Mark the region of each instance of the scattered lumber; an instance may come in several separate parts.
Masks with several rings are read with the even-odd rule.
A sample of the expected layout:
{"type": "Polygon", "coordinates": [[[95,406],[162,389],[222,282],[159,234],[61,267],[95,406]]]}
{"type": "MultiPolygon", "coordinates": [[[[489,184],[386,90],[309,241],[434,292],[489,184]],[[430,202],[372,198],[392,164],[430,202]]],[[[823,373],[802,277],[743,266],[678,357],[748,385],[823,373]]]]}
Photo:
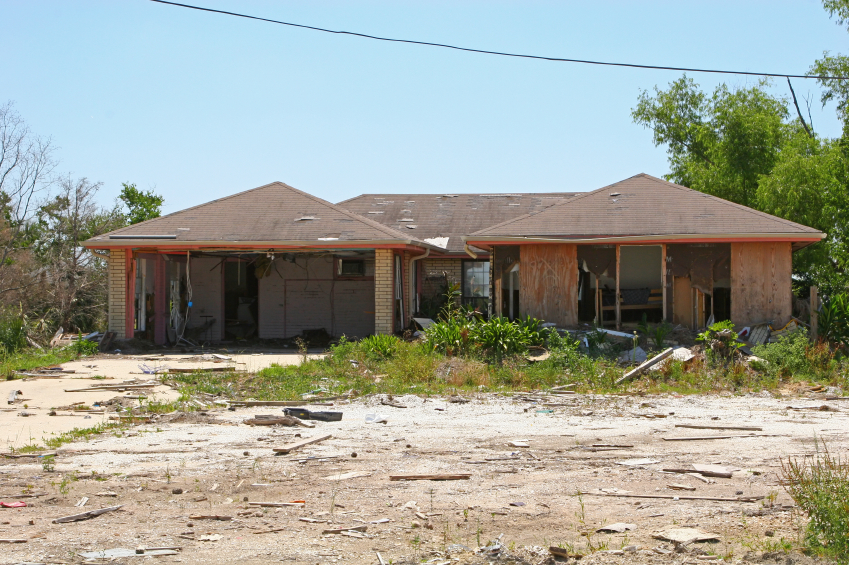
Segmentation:
{"type": "Polygon", "coordinates": [[[319,436],[312,438],[305,439],[300,441],[288,444],[282,447],[272,449],[276,453],[287,454],[300,448],[308,445],[324,441],[331,438],[332,434],[326,434],[328,435],[319,436]]]}
{"type": "Polygon", "coordinates": [[[707,436],[691,436],[669,437],[660,438],[664,441],[699,441],[714,440],[729,439],[740,438],[759,437],[753,434],[748,435],[729,435],[707,436]]]}
{"type": "Polygon", "coordinates": [[[472,474],[459,473],[461,474],[429,474],[417,475],[413,474],[405,475],[390,475],[390,481],[411,480],[432,480],[436,481],[447,480],[469,480],[472,474]]]}
{"type": "Polygon", "coordinates": [[[282,528],[276,528],[267,530],[257,531],[251,532],[254,534],[260,534],[273,533],[287,530],[287,528],[284,528],[280,527],[282,528]]]}
{"type": "Polygon", "coordinates": [[[232,520],[232,516],[222,515],[194,515],[190,516],[190,520],[209,520],[224,521],[228,521],[232,520]]]}
{"type": "Polygon", "coordinates": [[[282,406],[284,407],[301,406],[305,403],[301,401],[252,401],[230,401],[229,403],[234,406],[243,406],[247,407],[264,406],[282,406]]]}
{"type": "Polygon", "coordinates": [[[7,538],[7,539],[0,538],[0,543],[25,543],[29,540],[25,539],[11,539],[7,538]]]}
{"type": "Polygon", "coordinates": [[[289,502],[248,502],[249,506],[268,507],[301,507],[305,506],[305,501],[291,501],[289,502]]]}
{"type": "Polygon", "coordinates": [[[299,426],[309,428],[315,427],[315,424],[308,424],[295,417],[289,416],[266,416],[258,415],[253,418],[244,420],[244,423],[251,426],[271,426],[275,425],[290,426],[299,426]]]}
{"type": "Polygon", "coordinates": [[[9,394],[8,400],[8,404],[13,404],[16,402],[18,394],[19,395],[23,395],[22,391],[18,390],[11,390],[9,394]]]}
{"type": "Polygon", "coordinates": [[[732,472],[719,472],[703,470],[701,471],[693,469],[675,468],[669,468],[667,469],[663,469],[664,472],[686,474],[692,474],[696,473],[706,477],[727,478],[732,478],[732,472]]]}
{"type": "Polygon", "coordinates": [[[58,518],[53,520],[52,523],[65,523],[86,520],[90,519],[109,512],[115,511],[123,507],[123,504],[114,506],[97,509],[82,513],[58,518]]]}
{"type": "Polygon", "coordinates": [[[107,385],[102,385],[85,388],[75,389],[65,389],[64,392],[79,392],[102,391],[107,391],[112,390],[119,391],[135,389],[140,389],[153,388],[160,385],[157,383],[146,383],[144,384],[107,385]]]}
{"type": "Polygon", "coordinates": [[[696,488],[690,485],[681,484],[677,483],[672,483],[667,485],[667,488],[674,490],[679,490],[694,491],[697,489],[696,488]]]}
{"type": "Polygon", "coordinates": [[[383,405],[389,406],[397,408],[407,408],[407,406],[390,400],[382,400],[381,403],[383,405]]]}
{"type": "Polygon", "coordinates": [[[680,500],[695,500],[710,501],[733,502],[755,502],[763,500],[764,496],[754,496],[748,497],[744,496],[732,497],[687,496],[683,495],[639,494],[611,493],[601,493],[583,492],[582,495],[605,496],[610,497],[633,498],[680,500]]]}
{"type": "Polygon", "coordinates": [[[367,525],[361,525],[359,526],[353,526],[344,528],[326,529],[322,531],[322,535],[327,534],[340,534],[344,532],[348,532],[353,531],[363,532],[367,531],[367,525]]]}
{"type": "Polygon", "coordinates": [[[647,360],[618,379],[614,384],[618,385],[625,381],[635,377],[673,354],[673,348],[668,348],[658,355],[652,358],[647,360]]]}
{"type": "Polygon", "coordinates": [[[733,426],[711,425],[680,424],[679,424],[674,425],[678,428],[701,429],[729,430],[740,431],[763,431],[762,427],[733,426]]]}

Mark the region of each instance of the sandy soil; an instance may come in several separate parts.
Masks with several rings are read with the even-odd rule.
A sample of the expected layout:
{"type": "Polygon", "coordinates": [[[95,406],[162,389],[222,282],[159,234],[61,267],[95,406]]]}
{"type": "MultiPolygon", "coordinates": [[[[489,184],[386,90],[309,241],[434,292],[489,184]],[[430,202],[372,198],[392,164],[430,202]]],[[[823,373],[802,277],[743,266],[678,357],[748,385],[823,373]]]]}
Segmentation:
{"type": "MultiPolygon", "coordinates": [[[[53,410],[81,402],[88,406],[108,401],[116,397],[138,395],[139,391],[118,391],[64,392],[70,389],[80,389],[98,385],[114,385],[135,379],[146,380],[151,376],[143,373],[141,365],[148,369],[161,370],[168,367],[179,368],[219,368],[223,366],[232,366],[239,370],[254,372],[274,364],[287,365],[300,363],[301,357],[294,353],[269,353],[235,354],[220,351],[220,354],[233,360],[203,360],[201,354],[170,355],[142,355],[128,356],[104,354],[60,365],[63,369],[75,371],[60,378],[27,378],[22,380],[0,381],[0,398],[3,402],[0,412],[0,452],[36,443],[40,444],[44,439],[77,427],[86,428],[94,426],[108,418],[106,414],[83,414],[60,409],[55,416],[47,415],[53,410]],[[17,389],[22,393],[14,405],[8,405],[9,392],[17,389]]],[[[180,395],[168,386],[159,386],[147,391],[148,398],[163,401],[175,400],[180,395]]],[[[312,353],[311,358],[320,357],[319,353],[312,353]]]]}
{"type": "MultiPolygon", "coordinates": [[[[378,563],[377,551],[387,563],[428,560],[432,563],[544,562],[551,559],[548,546],[564,545],[586,554],[587,541],[603,550],[586,557],[580,563],[703,563],[713,554],[749,561],[787,563],[787,555],[768,552],[781,537],[797,542],[799,516],[780,484],[780,458],[813,453],[815,437],[828,441],[835,452],[847,452],[847,402],[821,400],[817,395],[778,397],[765,393],[745,396],[654,397],[531,396],[507,398],[486,393],[466,404],[410,396],[394,399],[407,408],[383,405],[384,397],[372,397],[320,409],[344,411],[341,422],[315,422],[315,429],[249,427],[243,421],[257,414],[280,414],[276,407],[213,411],[173,420],[173,416],[114,435],[67,445],[59,450],[54,471],[48,473],[33,459],[0,459],[0,501],[18,500],[21,493],[45,493],[35,498],[23,498],[28,508],[0,510],[0,538],[27,539],[25,543],[4,546],[0,562],[78,563],[83,553],[122,548],[180,547],[176,555],[119,558],[113,562],[250,563],[378,563]],[[717,536],[718,542],[693,543],[682,548],[653,538],[655,532],[669,526],[697,528],[717,536]],[[662,471],[694,463],[717,464],[734,470],[732,478],[705,478],[662,471]],[[469,480],[431,481],[390,481],[390,474],[469,473],[469,480]],[[85,521],[53,525],[54,518],[118,504],[123,508],[85,521]],[[272,449],[296,440],[332,434],[331,438],[276,457],[272,449]],[[597,528],[619,522],[635,525],[625,533],[593,533],[597,528]],[[761,427],[760,431],[692,429],[680,425],[761,427]],[[304,500],[304,507],[252,507],[249,502],[286,502],[304,500]],[[324,529],[366,526],[365,533],[322,535],[324,529]],[[665,441],[671,437],[731,435],[729,439],[665,441]],[[385,415],[387,424],[365,424],[368,413],[385,415]],[[687,500],[687,496],[725,498],[731,501],[687,500]],[[633,499],[622,494],[669,497],[633,499]],[[89,498],[84,507],[74,507],[84,496],[89,498]],[[674,490],[675,483],[694,490],[674,490]]],[[[797,554],[789,563],[811,561],[797,554]]]]}

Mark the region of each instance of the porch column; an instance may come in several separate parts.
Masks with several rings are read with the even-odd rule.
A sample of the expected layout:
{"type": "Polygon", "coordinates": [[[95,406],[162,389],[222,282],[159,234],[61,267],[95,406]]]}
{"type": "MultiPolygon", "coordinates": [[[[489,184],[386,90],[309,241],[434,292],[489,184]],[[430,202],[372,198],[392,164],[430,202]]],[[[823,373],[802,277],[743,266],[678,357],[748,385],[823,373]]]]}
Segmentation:
{"type": "Polygon", "coordinates": [[[154,339],[155,343],[161,345],[165,344],[166,338],[166,309],[167,305],[166,288],[166,265],[163,257],[161,254],[156,257],[154,284],[154,339]]]}
{"type": "Polygon", "coordinates": [[[126,291],[125,326],[125,330],[124,335],[126,339],[132,339],[134,335],[136,310],[135,305],[135,282],[136,275],[135,264],[132,249],[128,248],[125,252],[125,269],[126,291]]]}
{"type": "Polygon", "coordinates": [[[108,307],[107,330],[115,332],[117,339],[126,339],[126,334],[127,276],[126,253],[125,249],[112,249],[109,256],[108,269],[108,307]]]}
{"type": "Polygon", "coordinates": [[[394,333],[394,254],[392,249],[375,249],[375,273],[374,277],[375,291],[375,334],[390,334],[394,333]]]}

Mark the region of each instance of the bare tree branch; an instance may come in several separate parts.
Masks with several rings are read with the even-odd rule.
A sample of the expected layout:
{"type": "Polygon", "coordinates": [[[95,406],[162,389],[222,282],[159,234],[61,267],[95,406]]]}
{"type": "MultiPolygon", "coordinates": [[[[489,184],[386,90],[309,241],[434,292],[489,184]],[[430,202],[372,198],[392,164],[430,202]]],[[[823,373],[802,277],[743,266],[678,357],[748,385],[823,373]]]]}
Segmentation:
{"type": "Polygon", "coordinates": [[[809,128],[802,115],[800,109],[795,92],[793,88],[789,77],[787,77],[787,81],[791,92],[794,104],[800,121],[803,127],[807,133],[809,137],[814,138],[813,134],[809,128]]]}

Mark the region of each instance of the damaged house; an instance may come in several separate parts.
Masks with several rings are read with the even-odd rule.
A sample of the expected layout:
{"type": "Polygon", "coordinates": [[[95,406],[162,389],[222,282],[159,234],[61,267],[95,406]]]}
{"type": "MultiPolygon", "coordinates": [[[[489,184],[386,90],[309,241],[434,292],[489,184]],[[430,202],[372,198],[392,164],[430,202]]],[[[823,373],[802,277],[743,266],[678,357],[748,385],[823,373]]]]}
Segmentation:
{"type": "Polygon", "coordinates": [[[356,338],[408,328],[411,318],[435,303],[447,284],[459,283],[464,303],[512,318],[528,315],[565,326],[594,321],[616,327],[647,317],[701,328],[711,316],[747,325],[767,321],[785,323],[791,316],[791,252],[824,238],[824,233],[643,174],[589,193],[413,195],[363,195],[336,205],[277,182],[92,238],[83,244],[92,250],[109,250],[109,329],[120,338],[142,337],[160,343],[176,343],[182,338],[211,342],[244,338],[290,338],[315,329],[356,338]]]}

